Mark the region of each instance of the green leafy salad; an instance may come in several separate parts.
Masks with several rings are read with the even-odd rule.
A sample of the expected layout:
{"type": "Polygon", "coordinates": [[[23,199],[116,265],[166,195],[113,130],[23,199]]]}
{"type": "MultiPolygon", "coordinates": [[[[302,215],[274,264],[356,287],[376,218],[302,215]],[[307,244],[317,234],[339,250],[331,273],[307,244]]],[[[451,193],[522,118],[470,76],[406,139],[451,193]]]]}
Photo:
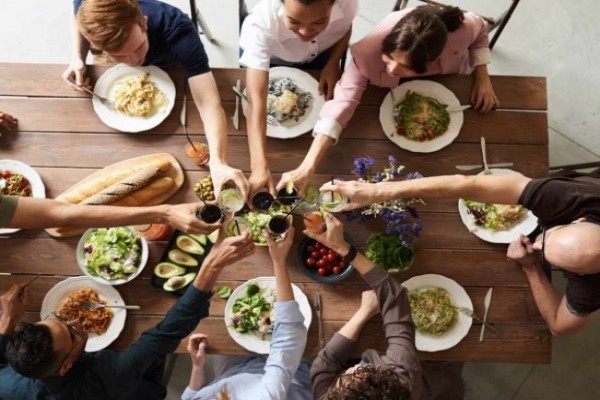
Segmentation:
{"type": "Polygon", "coordinates": [[[257,284],[250,284],[246,289],[246,294],[242,297],[236,299],[232,307],[233,315],[231,319],[232,326],[237,332],[244,333],[253,333],[263,340],[270,340],[274,325],[274,309],[273,305],[276,299],[275,293],[273,289],[261,289],[257,284]]]}
{"type": "Polygon", "coordinates": [[[84,243],[83,256],[84,265],[91,276],[98,276],[108,280],[127,279],[129,275],[135,273],[138,269],[141,256],[141,238],[130,229],[123,227],[118,227],[114,228],[108,228],[94,229],[84,243]]]}
{"type": "Polygon", "coordinates": [[[371,261],[384,270],[397,269],[402,271],[407,269],[412,262],[415,251],[413,247],[407,247],[402,245],[397,235],[390,235],[383,233],[377,233],[371,235],[368,240],[365,247],[365,254],[371,261]]]}
{"type": "Polygon", "coordinates": [[[456,308],[452,303],[447,291],[441,288],[430,288],[417,290],[410,292],[409,297],[413,320],[418,331],[436,336],[441,336],[450,330],[455,324],[458,318],[456,308]]]}
{"type": "Polygon", "coordinates": [[[430,140],[442,135],[447,131],[450,121],[450,116],[447,110],[447,105],[440,103],[437,99],[419,94],[409,90],[403,100],[398,104],[394,106],[399,108],[399,113],[394,117],[398,134],[410,140],[424,142],[422,141],[430,140]]]}
{"type": "MultiPolygon", "coordinates": [[[[252,235],[252,239],[256,244],[263,245],[267,245],[267,242],[262,233],[262,229],[267,229],[269,222],[273,216],[284,214],[285,209],[283,205],[276,204],[267,210],[247,211],[238,213],[239,216],[243,218],[248,224],[252,235]]],[[[238,232],[225,232],[231,236],[235,236],[238,232]]],[[[235,226],[235,223],[227,226],[232,230],[235,226]]],[[[275,236],[275,240],[279,237],[275,236]]]]}
{"type": "Polygon", "coordinates": [[[462,200],[469,213],[473,218],[476,225],[481,226],[491,231],[506,230],[511,228],[527,214],[527,209],[520,205],[514,205],[494,204],[482,203],[470,200],[462,200]]]}

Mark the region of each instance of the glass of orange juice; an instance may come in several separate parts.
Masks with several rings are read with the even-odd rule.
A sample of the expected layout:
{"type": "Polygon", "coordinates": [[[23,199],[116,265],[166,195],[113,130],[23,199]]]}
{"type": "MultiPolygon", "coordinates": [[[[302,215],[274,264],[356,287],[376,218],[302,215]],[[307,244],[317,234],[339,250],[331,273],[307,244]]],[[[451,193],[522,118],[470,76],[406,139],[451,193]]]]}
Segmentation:
{"type": "Polygon", "coordinates": [[[326,231],[326,225],[321,211],[315,210],[306,212],[303,216],[304,225],[308,230],[320,233],[326,231]]]}
{"type": "Polygon", "coordinates": [[[199,166],[205,165],[209,161],[210,157],[208,149],[208,146],[200,142],[194,141],[196,142],[187,143],[185,146],[185,152],[187,156],[193,159],[195,163],[199,166]]]}

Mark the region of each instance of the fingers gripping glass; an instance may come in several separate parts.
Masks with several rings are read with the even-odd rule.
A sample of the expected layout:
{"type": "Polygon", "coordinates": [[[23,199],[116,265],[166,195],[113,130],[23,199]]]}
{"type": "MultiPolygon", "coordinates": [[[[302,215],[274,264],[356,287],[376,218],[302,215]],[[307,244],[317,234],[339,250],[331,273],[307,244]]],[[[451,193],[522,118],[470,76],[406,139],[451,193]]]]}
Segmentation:
{"type": "Polygon", "coordinates": [[[73,344],[70,350],[65,356],[59,365],[59,369],[67,359],[72,353],[79,343],[87,338],[87,334],[83,332],[74,325],[73,322],[66,319],[61,316],[56,312],[52,312],[44,319],[49,320],[55,320],[59,322],[65,326],[69,331],[70,336],[73,344]]]}

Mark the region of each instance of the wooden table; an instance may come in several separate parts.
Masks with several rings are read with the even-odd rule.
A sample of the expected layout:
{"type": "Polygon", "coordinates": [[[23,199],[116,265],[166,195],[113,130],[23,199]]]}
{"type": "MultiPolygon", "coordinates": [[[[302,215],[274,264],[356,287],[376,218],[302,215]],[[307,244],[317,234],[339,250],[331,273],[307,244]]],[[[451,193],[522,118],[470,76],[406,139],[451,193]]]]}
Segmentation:
{"type": "MultiPolygon", "coordinates": [[[[152,131],[135,134],[118,133],[104,125],[96,116],[86,95],[73,91],[60,80],[63,65],[0,64],[0,109],[19,116],[20,132],[0,137],[0,157],[19,160],[36,168],[47,186],[47,197],[53,198],[78,180],[107,165],[136,156],[158,152],[171,152],[186,170],[186,184],[169,202],[195,201],[192,185],[208,171],[197,166],[182,153],[185,141],[178,117],[181,109],[182,73],[170,71],[177,86],[177,103],[167,120],[152,131]]],[[[484,341],[479,343],[480,324],[475,323],[466,338],[454,348],[442,352],[422,354],[424,359],[499,362],[546,363],[551,362],[551,336],[534,303],[527,280],[519,267],[506,261],[505,246],[486,243],[467,231],[460,221],[456,200],[432,200],[420,209],[424,228],[420,243],[423,248],[410,270],[395,277],[402,281],[419,274],[438,273],[450,277],[466,288],[473,301],[475,314],[483,315],[483,298],[488,287],[495,287],[489,318],[506,337],[502,340],[488,332],[484,341]]],[[[544,177],[548,169],[547,103],[545,78],[498,76],[491,78],[503,109],[484,116],[468,109],[460,135],[452,145],[432,154],[411,153],[396,146],[385,137],[378,121],[379,107],[386,93],[382,88],[369,88],[338,145],[332,148],[316,170],[315,183],[322,183],[332,175],[350,178],[354,155],[368,155],[382,161],[392,154],[410,171],[417,170],[427,176],[457,173],[455,164],[481,164],[479,139],[483,134],[487,139],[489,163],[513,161],[517,170],[531,177],[544,177]]],[[[0,293],[6,291],[13,283],[26,281],[31,274],[44,274],[32,286],[32,299],[25,319],[36,322],[44,295],[54,285],[67,277],[81,275],[75,259],[76,238],[56,240],[41,231],[21,231],[0,240],[0,272],[12,272],[12,276],[0,278],[0,293]]],[[[177,298],[149,285],[153,268],[165,248],[165,243],[151,243],[151,260],[139,279],[117,288],[127,303],[141,305],[141,310],[129,312],[124,331],[114,345],[117,349],[126,347],[146,329],[158,323],[177,298]]],[[[329,339],[360,305],[360,291],[367,288],[357,272],[340,284],[324,285],[313,282],[296,267],[292,255],[290,259],[291,278],[313,300],[317,291],[322,294],[325,338],[329,339]]],[[[236,79],[245,79],[243,70],[214,70],[229,125],[229,163],[249,172],[249,160],[244,118],[238,132],[230,124],[235,102],[231,88],[236,79]]],[[[275,175],[294,168],[301,162],[312,140],[309,134],[293,140],[267,140],[269,165],[275,175]]],[[[227,335],[223,318],[224,300],[214,297],[209,318],[202,321],[197,330],[210,334],[211,352],[227,354],[246,353],[227,335]]],[[[237,285],[253,277],[273,275],[267,251],[260,247],[254,256],[224,270],[218,284],[237,285]]],[[[375,318],[365,327],[358,344],[359,351],[371,346],[384,351],[385,345],[380,319],[375,318]]],[[[462,104],[468,103],[472,79],[467,75],[433,78],[455,92],[462,104]]],[[[378,225],[363,226],[346,223],[347,230],[357,244],[364,244],[368,235],[381,229],[378,225]]],[[[193,103],[188,101],[189,131],[202,136],[203,127],[193,103]]],[[[317,323],[314,317],[305,354],[314,356],[318,351],[317,323]]],[[[106,68],[92,66],[90,73],[93,82],[106,68]]],[[[185,340],[177,351],[185,352],[185,340]]]]}

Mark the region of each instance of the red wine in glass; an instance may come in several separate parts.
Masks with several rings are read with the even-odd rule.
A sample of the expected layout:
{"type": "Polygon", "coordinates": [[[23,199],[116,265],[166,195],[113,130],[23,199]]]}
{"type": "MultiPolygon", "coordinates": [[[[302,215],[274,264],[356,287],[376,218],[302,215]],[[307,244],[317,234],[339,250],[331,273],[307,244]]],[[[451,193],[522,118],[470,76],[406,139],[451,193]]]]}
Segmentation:
{"type": "Polygon", "coordinates": [[[252,203],[255,208],[259,210],[265,210],[269,209],[272,205],[274,201],[274,198],[269,192],[263,191],[255,194],[252,198],[252,203]]]}
{"type": "Polygon", "coordinates": [[[290,193],[289,194],[286,187],[285,187],[281,189],[280,189],[277,194],[278,201],[283,205],[290,205],[294,204],[297,200],[299,200],[298,194],[298,190],[294,187],[290,193]]]}
{"type": "Polygon", "coordinates": [[[223,218],[223,213],[221,209],[217,205],[213,204],[207,204],[202,207],[197,214],[200,219],[205,222],[210,224],[215,223],[219,221],[223,218]]]}
{"type": "Polygon", "coordinates": [[[288,231],[291,227],[291,225],[287,215],[276,215],[271,218],[268,225],[268,229],[271,233],[281,235],[288,231]]]}

